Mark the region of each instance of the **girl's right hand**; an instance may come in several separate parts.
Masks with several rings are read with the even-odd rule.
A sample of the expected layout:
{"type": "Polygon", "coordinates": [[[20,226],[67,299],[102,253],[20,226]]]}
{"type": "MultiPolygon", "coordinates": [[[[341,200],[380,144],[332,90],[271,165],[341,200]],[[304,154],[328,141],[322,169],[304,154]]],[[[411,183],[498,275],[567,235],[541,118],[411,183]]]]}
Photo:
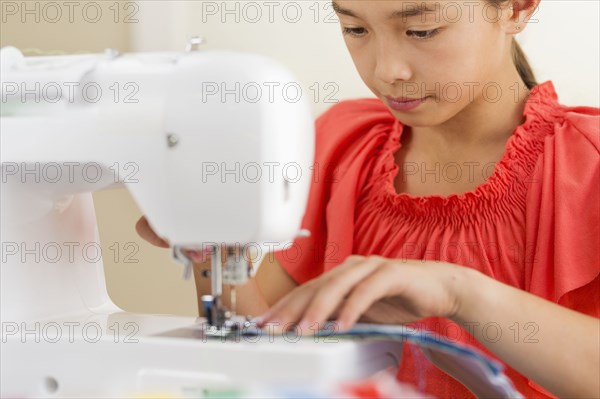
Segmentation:
{"type": "Polygon", "coordinates": [[[136,224],[136,230],[139,236],[151,244],[163,248],[169,248],[170,244],[165,240],[157,235],[149,224],[147,218],[143,215],[136,224]]]}
{"type": "MultiPolygon", "coordinates": [[[[157,235],[148,222],[147,218],[143,215],[136,224],[136,230],[139,236],[151,244],[158,247],[163,248],[170,248],[170,243],[166,240],[157,235]]],[[[204,263],[209,259],[206,250],[205,252],[196,250],[184,250],[184,253],[195,263],[204,263]]]]}

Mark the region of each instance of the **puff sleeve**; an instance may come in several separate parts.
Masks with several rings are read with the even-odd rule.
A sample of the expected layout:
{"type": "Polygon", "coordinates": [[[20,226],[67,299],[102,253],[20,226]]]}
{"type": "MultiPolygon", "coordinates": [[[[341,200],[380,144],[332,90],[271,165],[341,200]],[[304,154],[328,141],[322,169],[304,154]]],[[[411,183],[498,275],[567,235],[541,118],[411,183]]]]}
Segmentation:
{"type": "Polygon", "coordinates": [[[526,270],[526,289],[532,293],[573,309],[595,317],[600,317],[600,201],[600,110],[588,107],[569,108],[563,120],[555,122],[555,133],[546,137],[543,156],[538,160],[529,190],[526,220],[527,253],[526,270]]]}

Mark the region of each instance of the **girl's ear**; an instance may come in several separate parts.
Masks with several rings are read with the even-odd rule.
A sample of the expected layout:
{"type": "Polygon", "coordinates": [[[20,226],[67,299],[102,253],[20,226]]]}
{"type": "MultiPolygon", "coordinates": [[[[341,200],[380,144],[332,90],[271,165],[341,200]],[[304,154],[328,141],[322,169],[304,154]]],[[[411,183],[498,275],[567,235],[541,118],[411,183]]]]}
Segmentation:
{"type": "Polygon", "coordinates": [[[510,33],[517,33],[522,32],[525,28],[528,22],[540,4],[541,0],[511,0],[512,6],[508,8],[511,13],[510,17],[507,21],[508,25],[507,30],[510,33]]]}

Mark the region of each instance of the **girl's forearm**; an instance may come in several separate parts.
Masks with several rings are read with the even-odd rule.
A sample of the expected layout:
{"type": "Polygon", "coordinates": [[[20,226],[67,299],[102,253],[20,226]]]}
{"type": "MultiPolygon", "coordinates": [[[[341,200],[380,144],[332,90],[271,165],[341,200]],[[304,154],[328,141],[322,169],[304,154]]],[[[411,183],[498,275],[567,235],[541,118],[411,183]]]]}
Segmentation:
{"type": "Polygon", "coordinates": [[[560,397],[599,398],[600,392],[600,320],[568,309],[533,295],[498,282],[478,272],[467,269],[461,279],[458,295],[460,307],[453,319],[474,335],[477,339],[506,363],[550,392],[560,397]]]}
{"type": "MultiPolygon", "coordinates": [[[[246,284],[235,287],[235,303],[231,303],[231,292],[232,286],[228,285],[223,286],[222,296],[223,304],[228,308],[236,312],[236,314],[246,316],[256,316],[265,312],[269,307],[257,284],[256,278],[252,277],[246,284]]],[[[205,272],[212,270],[208,259],[206,262],[194,264],[194,276],[198,301],[199,315],[204,316],[203,307],[201,300],[201,295],[211,294],[211,281],[210,277],[205,277],[205,272]]]]}

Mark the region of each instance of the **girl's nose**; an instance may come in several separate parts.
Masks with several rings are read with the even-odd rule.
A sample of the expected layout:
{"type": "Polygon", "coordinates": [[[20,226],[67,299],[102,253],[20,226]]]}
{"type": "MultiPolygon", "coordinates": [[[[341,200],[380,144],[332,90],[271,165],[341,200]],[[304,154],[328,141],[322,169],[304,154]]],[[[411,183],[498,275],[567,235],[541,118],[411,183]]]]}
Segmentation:
{"type": "Polygon", "coordinates": [[[398,46],[388,42],[379,46],[376,57],[375,77],[385,83],[389,84],[393,84],[398,81],[409,81],[412,76],[412,70],[407,59],[407,54],[404,54],[398,46]]]}

